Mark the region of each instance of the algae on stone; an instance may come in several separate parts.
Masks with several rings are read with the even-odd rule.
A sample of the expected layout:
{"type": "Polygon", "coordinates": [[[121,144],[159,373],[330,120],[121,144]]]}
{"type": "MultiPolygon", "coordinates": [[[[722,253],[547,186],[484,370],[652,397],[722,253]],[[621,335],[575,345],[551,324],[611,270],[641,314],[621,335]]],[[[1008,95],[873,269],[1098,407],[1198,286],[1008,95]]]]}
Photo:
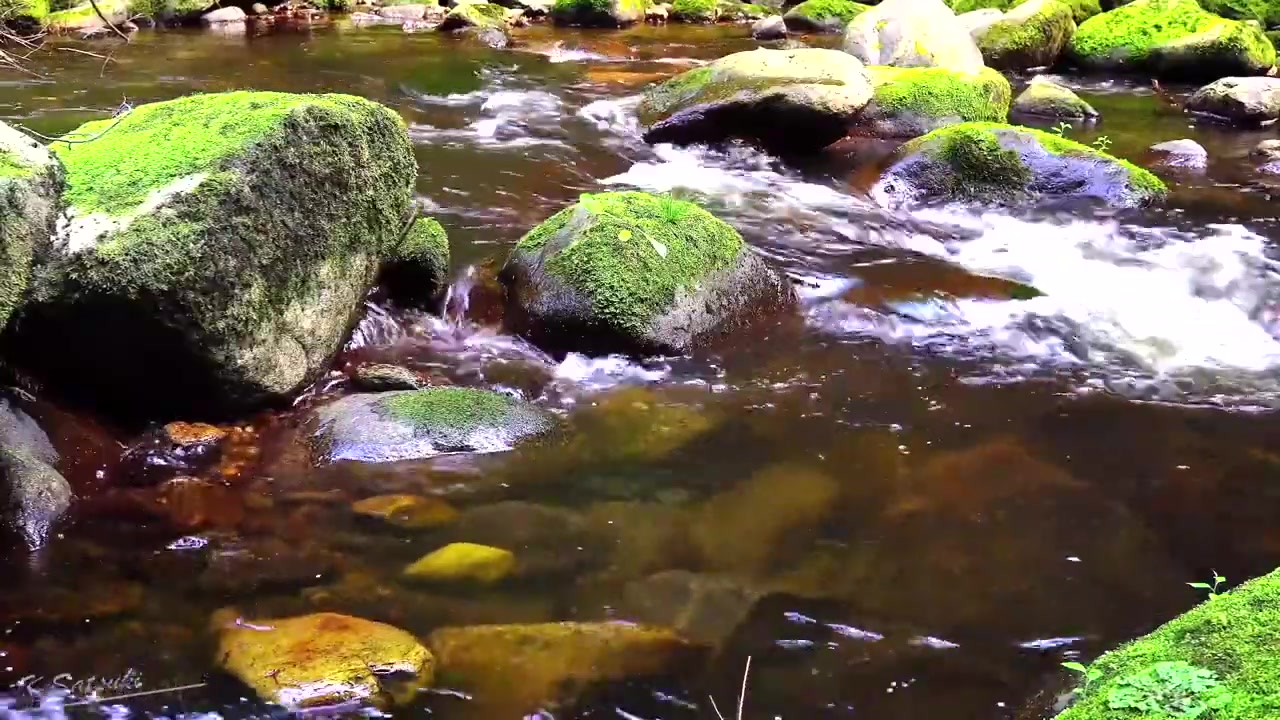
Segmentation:
{"type": "Polygon", "coordinates": [[[850,21],[865,11],[869,10],[872,6],[848,0],[806,0],[787,11],[783,17],[789,31],[805,33],[833,33],[843,31],[850,21]]]}
{"type": "Polygon", "coordinates": [[[404,569],[403,576],[408,580],[443,583],[466,581],[485,584],[492,584],[507,577],[514,570],[516,562],[515,556],[510,550],[472,543],[457,542],[438,549],[422,557],[404,569]]]}
{"type": "Polygon", "coordinates": [[[419,217],[411,225],[383,265],[379,282],[394,300],[414,302],[429,301],[439,296],[448,286],[451,256],[448,238],[444,229],[438,221],[429,217],[419,217]]]}
{"type": "Polygon", "coordinates": [[[978,37],[978,45],[986,62],[992,67],[1003,70],[1024,70],[1035,67],[1046,67],[1054,64],[1076,30],[1071,9],[1059,0],[1028,0],[1006,13],[1003,18],[987,27],[978,37]]]}
{"type": "Polygon", "coordinates": [[[673,21],[689,23],[714,23],[719,17],[719,8],[716,0],[675,0],[670,9],[670,16],[673,21]]]}
{"type": "Polygon", "coordinates": [[[1226,720],[1272,720],[1280,715],[1280,571],[1275,571],[1222,594],[1186,612],[1148,634],[1101,656],[1088,667],[1098,676],[1078,690],[1074,704],[1058,716],[1056,720],[1124,720],[1135,715],[1131,712],[1111,709],[1110,696],[1128,680],[1151,672],[1160,663],[1180,662],[1211,672],[1220,684],[1216,709],[1202,708],[1202,717],[1226,720]]]}
{"type": "Polygon", "coordinates": [[[50,238],[55,228],[58,198],[63,186],[63,170],[43,146],[11,126],[0,122],[0,331],[25,297],[31,274],[33,259],[47,252],[50,238]]]}
{"type": "Polygon", "coordinates": [[[860,132],[882,138],[907,138],[916,137],[948,125],[964,122],[1005,122],[1010,104],[1011,90],[1009,82],[998,72],[986,67],[975,76],[938,67],[902,68],[886,66],[868,66],[874,90],[873,99],[859,116],[856,125],[860,132]]]}
{"type": "Polygon", "coordinates": [[[1262,27],[1270,29],[1280,26],[1280,1],[1274,0],[1199,0],[1202,7],[1207,11],[1228,19],[1252,21],[1258,22],[1262,27]]]}
{"type": "Polygon", "coordinates": [[[507,26],[506,17],[506,8],[499,4],[487,2],[466,2],[457,5],[448,13],[438,29],[444,32],[452,31],[472,27],[496,29],[505,31],[507,26]]]}
{"type": "Polygon", "coordinates": [[[550,12],[553,22],[558,25],[593,27],[624,27],[642,20],[649,4],[647,0],[556,0],[550,12]]]}
{"type": "Polygon", "coordinates": [[[1070,89],[1043,76],[1036,76],[1020,95],[1015,99],[1012,108],[1015,113],[1043,118],[1066,119],[1092,119],[1098,116],[1097,111],[1070,89]]]}
{"type": "Polygon", "coordinates": [[[1160,77],[1217,79],[1224,76],[1265,74],[1275,62],[1276,50],[1258,26],[1246,22],[1227,20],[1202,9],[1196,0],[1136,0],[1131,3],[1093,17],[1080,24],[1069,45],[1072,61],[1086,70],[1103,71],[1146,72],[1160,77]]]}

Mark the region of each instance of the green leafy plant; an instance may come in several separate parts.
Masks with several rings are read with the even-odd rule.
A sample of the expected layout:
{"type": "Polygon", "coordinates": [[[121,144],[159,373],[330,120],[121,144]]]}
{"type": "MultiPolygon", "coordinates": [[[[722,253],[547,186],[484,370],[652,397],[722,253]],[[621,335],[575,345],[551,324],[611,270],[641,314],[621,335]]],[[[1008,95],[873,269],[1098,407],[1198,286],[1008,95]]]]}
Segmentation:
{"type": "Polygon", "coordinates": [[[1190,587],[1206,591],[1210,600],[1216,599],[1219,595],[1218,590],[1221,584],[1226,583],[1226,578],[1220,575],[1214,569],[1212,584],[1200,582],[1195,582],[1185,583],[1190,587]]]}
{"type": "Polygon", "coordinates": [[[1061,666],[1080,675],[1084,678],[1086,686],[1101,677],[1102,673],[1099,669],[1088,668],[1080,662],[1062,662],[1061,666]]]}
{"type": "Polygon", "coordinates": [[[1213,671],[1194,666],[1184,661],[1157,662],[1142,671],[1118,681],[1107,695],[1108,707],[1113,710],[1125,710],[1150,715],[1187,719],[1201,717],[1210,711],[1223,708],[1231,702],[1232,695],[1218,679],[1213,671]]]}
{"type": "Polygon", "coordinates": [[[1093,141],[1093,146],[1098,150],[1105,153],[1111,145],[1111,140],[1108,136],[1100,136],[1093,141]]]}
{"type": "Polygon", "coordinates": [[[1060,136],[1064,136],[1072,127],[1070,123],[1064,121],[1051,128],[1051,131],[1060,136]]]}

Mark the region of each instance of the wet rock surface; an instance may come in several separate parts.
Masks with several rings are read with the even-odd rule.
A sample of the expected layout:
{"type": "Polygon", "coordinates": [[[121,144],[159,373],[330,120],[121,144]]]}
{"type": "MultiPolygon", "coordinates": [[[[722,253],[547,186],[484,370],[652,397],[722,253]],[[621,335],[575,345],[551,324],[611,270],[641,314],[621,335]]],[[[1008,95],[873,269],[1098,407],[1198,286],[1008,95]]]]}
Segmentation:
{"type": "Polygon", "coordinates": [[[0,519],[28,548],[36,549],[45,543],[56,522],[71,505],[72,488],[53,466],[60,459],[48,437],[31,418],[7,398],[0,397],[0,519]]]}

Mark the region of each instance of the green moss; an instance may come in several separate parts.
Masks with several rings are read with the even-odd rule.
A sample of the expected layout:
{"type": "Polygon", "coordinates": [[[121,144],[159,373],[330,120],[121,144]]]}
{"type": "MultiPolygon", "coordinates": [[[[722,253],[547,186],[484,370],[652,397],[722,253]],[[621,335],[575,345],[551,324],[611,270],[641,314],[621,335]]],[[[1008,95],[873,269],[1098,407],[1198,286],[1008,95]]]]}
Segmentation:
{"type": "Polygon", "coordinates": [[[1049,0],[1042,4],[1037,12],[1025,18],[1014,18],[999,20],[988,27],[979,40],[978,44],[983,56],[992,67],[1021,69],[1041,64],[1051,55],[1053,59],[1074,33],[1075,25],[1070,7],[1056,0],[1049,0]]]}
{"type": "Polygon", "coordinates": [[[1188,63],[1195,62],[1201,72],[1212,73],[1218,64],[1231,64],[1239,67],[1243,62],[1257,69],[1270,67],[1275,61],[1275,49],[1257,27],[1245,23],[1227,20],[1203,10],[1195,0],[1138,0],[1091,18],[1080,25],[1070,44],[1072,55],[1084,65],[1105,67],[1122,62],[1136,70],[1152,64],[1154,70],[1169,62],[1169,51],[1189,54],[1188,63]]]}
{"type": "Polygon", "coordinates": [[[509,417],[517,404],[513,398],[494,392],[480,389],[456,387],[438,387],[395,394],[380,403],[382,409],[394,418],[422,426],[463,431],[486,426],[499,425],[509,417]]]}
{"type": "Polygon", "coordinates": [[[649,5],[649,0],[556,0],[551,10],[551,16],[557,24],[589,26],[613,26],[629,23],[643,18],[645,11],[649,5]]]}
{"type": "Polygon", "coordinates": [[[458,13],[467,18],[476,26],[505,27],[507,9],[499,4],[486,2],[465,3],[456,7],[453,12],[458,13]]]}
{"type": "Polygon", "coordinates": [[[1242,20],[1252,20],[1260,23],[1263,27],[1270,28],[1280,25],[1280,0],[1200,0],[1201,6],[1207,11],[1229,19],[1242,20]]]}
{"type": "MultiPolygon", "coordinates": [[[[1071,9],[1074,22],[1078,24],[1089,18],[1104,12],[1099,1],[1100,0],[1061,0],[1071,9]]],[[[1016,0],[1008,7],[1011,9],[1023,4],[1030,0],[1016,0]]]]}
{"type": "Polygon", "coordinates": [[[1057,720],[1146,720],[1132,712],[1111,710],[1108,702],[1110,694],[1126,679],[1150,672],[1157,662],[1182,661],[1213,672],[1232,698],[1226,706],[1203,715],[1204,720],[1273,720],[1280,715],[1280,570],[1254,580],[1197,607],[1178,617],[1149,634],[1104,655],[1090,666],[1101,675],[1079,691],[1076,703],[1059,716],[1057,720]]]}
{"type": "Polygon", "coordinates": [[[681,289],[691,286],[711,272],[730,266],[744,250],[745,244],[737,231],[693,203],[636,192],[619,192],[593,196],[600,204],[599,211],[591,212],[579,204],[560,211],[521,239],[516,247],[516,252],[537,252],[563,231],[572,232],[572,239],[546,259],[548,272],[589,297],[595,314],[617,326],[642,334],[654,317],[668,309],[681,289]]]}
{"type": "Polygon", "coordinates": [[[871,6],[858,3],[851,0],[807,0],[788,11],[787,16],[806,18],[818,24],[822,24],[837,19],[841,25],[846,25],[856,17],[871,8],[871,6]]]}
{"type": "Polygon", "coordinates": [[[1002,11],[1007,10],[1010,6],[1010,0],[953,0],[948,3],[955,14],[959,15],[965,13],[983,9],[997,9],[1002,11]]]}
{"type": "Polygon", "coordinates": [[[446,232],[440,223],[434,218],[424,217],[416,220],[410,229],[396,254],[396,259],[409,262],[424,263],[447,268],[449,264],[450,250],[446,232]]]}
{"type": "Polygon", "coordinates": [[[671,15],[674,20],[685,22],[714,22],[718,15],[717,0],[675,0],[672,6],[671,15]]]}
{"type": "Polygon", "coordinates": [[[32,169],[27,165],[22,162],[20,157],[14,152],[6,150],[0,150],[0,178],[12,178],[29,177],[32,173],[32,169]]]}
{"type": "Polygon", "coordinates": [[[801,84],[824,85],[842,85],[838,78],[826,76],[753,77],[735,73],[733,68],[709,65],[690,70],[647,90],[637,110],[637,114],[643,124],[649,125],[676,109],[699,104],[719,102],[743,93],[761,93],[774,87],[801,84]]]}
{"type": "Polygon", "coordinates": [[[934,118],[955,116],[964,121],[1002,122],[1006,120],[1012,92],[1009,82],[996,71],[985,68],[976,76],[935,67],[925,68],[903,68],[884,66],[868,66],[874,89],[874,101],[882,111],[892,114],[912,114],[934,118]]]}
{"type": "Polygon", "coordinates": [[[114,119],[87,123],[68,138],[75,139],[107,132],[91,142],[67,143],[53,142],[50,147],[67,169],[67,189],[65,200],[81,214],[100,212],[115,216],[127,214],[146,200],[149,194],[182,178],[225,171],[247,148],[275,131],[293,113],[304,108],[320,108],[342,113],[365,113],[375,106],[358,97],[338,95],[304,95],[247,91],[193,96],[137,107],[113,127],[114,119]]]}
{"type": "Polygon", "coordinates": [[[51,10],[49,0],[0,0],[0,20],[7,24],[27,22],[44,22],[51,10]]]}

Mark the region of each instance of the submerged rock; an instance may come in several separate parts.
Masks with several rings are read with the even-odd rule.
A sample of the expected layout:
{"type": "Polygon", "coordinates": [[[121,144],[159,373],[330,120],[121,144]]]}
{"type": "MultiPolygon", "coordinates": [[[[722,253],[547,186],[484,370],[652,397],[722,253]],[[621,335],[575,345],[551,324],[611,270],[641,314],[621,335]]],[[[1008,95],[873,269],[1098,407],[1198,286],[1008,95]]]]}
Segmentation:
{"type": "Polygon", "coordinates": [[[806,0],[787,11],[783,17],[788,30],[801,33],[841,33],[853,19],[871,8],[871,6],[848,0],[806,0]]]}
{"type": "Polygon", "coordinates": [[[1230,77],[1223,78],[1197,90],[1186,102],[1186,109],[1192,113],[1220,121],[1244,125],[1262,125],[1274,123],[1280,116],[1280,79],[1269,77],[1230,77]]]}
{"type": "Polygon", "coordinates": [[[1097,111],[1070,89],[1044,76],[1036,76],[1013,102],[1012,111],[1016,114],[1049,119],[1084,120],[1098,118],[1097,111]]]}
{"type": "Polygon", "coordinates": [[[626,27],[644,19],[646,4],[643,0],[556,0],[551,10],[552,21],[557,25],[564,25],[588,27],[626,27]]]}
{"type": "Polygon", "coordinates": [[[1113,207],[1129,207],[1145,205],[1163,198],[1167,192],[1165,185],[1148,171],[1079,143],[1048,133],[1028,128],[990,123],[968,123],[946,127],[910,142],[899,149],[891,166],[882,175],[871,191],[879,201],[893,205],[916,202],[962,200],[985,202],[1021,202],[1038,199],[1088,198],[1102,201],[1113,207]]]}
{"type": "Polygon", "coordinates": [[[565,622],[530,625],[500,625],[442,628],[432,632],[427,641],[439,664],[440,671],[472,696],[475,703],[489,711],[488,717],[521,717],[541,708],[569,703],[593,685],[685,671],[701,654],[701,648],[684,640],[671,630],[625,623],[581,623],[565,622]]]}
{"type": "Polygon", "coordinates": [[[788,31],[783,16],[771,15],[755,22],[751,28],[751,34],[752,38],[765,41],[782,39],[786,37],[788,31]]]}
{"type": "Polygon", "coordinates": [[[870,10],[859,15],[849,25],[844,36],[844,50],[869,65],[886,65],[898,67],[938,67],[975,75],[984,67],[982,55],[965,26],[941,0],[885,0],[870,10]]]}
{"type": "Polygon", "coordinates": [[[409,702],[433,681],[435,663],[431,653],[407,632],[382,623],[334,613],[319,613],[297,617],[265,620],[233,620],[220,629],[217,656],[220,667],[254,690],[262,700],[293,710],[352,702],[368,702],[384,707],[409,702]]]}
{"type": "Polygon", "coordinates": [[[0,123],[0,331],[4,328],[11,314],[23,299],[30,277],[33,257],[46,251],[55,227],[58,199],[63,186],[63,170],[42,145],[7,124],[0,123]]]}
{"type": "Polygon", "coordinates": [[[352,504],[352,509],[356,514],[377,519],[396,527],[408,529],[426,529],[437,528],[454,522],[459,516],[459,511],[446,501],[439,498],[405,494],[381,495],[363,499],[352,504]]]}
{"type": "Polygon", "coordinates": [[[857,59],[833,49],[775,50],[760,48],[727,56],[705,66],[691,70],[647,90],[637,111],[648,142],[697,143],[740,139],[755,142],[769,150],[799,152],[818,150],[842,138],[852,118],[870,99],[871,89],[865,69],[857,59]]]}
{"type": "Polygon", "coordinates": [[[509,318],[515,329],[543,346],[593,353],[631,352],[654,353],[681,353],[794,302],[794,293],[787,280],[755,254],[733,228],[692,203],[635,192],[621,192],[590,196],[552,216],[518,241],[501,274],[508,288],[509,318]]]}
{"type": "Polygon", "coordinates": [[[1160,156],[1163,164],[1173,167],[1192,168],[1203,168],[1207,166],[1208,156],[1207,150],[1198,143],[1189,139],[1182,139],[1159,143],[1151,147],[1152,151],[1160,156]]]}
{"type": "Polygon", "coordinates": [[[1036,67],[1046,67],[1054,64],[1076,30],[1070,7],[1059,0],[1027,0],[987,27],[978,37],[978,46],[984,59],[990,66],[1003,70],[1025,70],[1036,67]]]}
{"type": "Polygon", "coordinates": [[[313,380],[344,342],[382,261],[394,256],[411,202],[417,168],[403,123],[390,109],[353,96],[237,92],[193,96],[137,107],[118,120],[95,121],[76,130],[86,137],[106,133],[92,142],[52,145],[67,171],[66,208],[50,257],[32,277],[32,294],[11,345],[18,360],[67,392],[109,401],[140,413],[226,412],[284,399],[313,380]],[[66,352],[68,347],[130,347],[129,353],[66,352]]]}
{"type": "Polygon", "coordinates": [[[749,615],[763,593],[727,576],[699,574],[683,570],[672,570],[657,573],[627,585],[621,609],[627,617],[643,623],[672,628],[693,641],[718,646],[725,642],[749,615]]]}
{"type": "Polygon", "coordinates": [[[963,122],[1003,122],[1007,120],[1011,94],[1010,84],[1001,74],[985,67],[976,76],[941,68],[902,68],[871,65],[868,69],[874,89],[873,97],[858,117],[855,131],[882,138],[914,138],[942,127],[963,122]]]}
{"type": "Polygon", "coordinates": [[[1227,20],[1203,10],[1195,0],[1136,0],[1131,3],[1093,17],[1080,24],[1069,46],[1071,59],[1083,69],[1101,72],[1141,72],[1161,77],[1184,78],[1220,78],[1226,76],[1265,74],[1276,60],[1276,50],[1258,27],[1244,22],[1227,20]]]}
{"type": "Polygon", "coordinates": [[[72,491],[69,484],[53,467],[59,458],[49,439],[32,418],[4,398],[0,398],[0,521],[10,528],[33,550],[44,544],[53,525],[69,507],[72,499],[72,491]]]}
{"type": "Polygon", "coordinates": [[[423,388],[428,384],[413,371],[402,366],[380,363],[372,363],[358,366],[352,377],[352,384],[360,390],[367,392],[383,392],[399,390],[414,390],[423,388]]]}
{"type": "Polygon", "coordinates": [[[508,449],[519,441],[549,431],[554,423],[545,411],[500,393],[470,388],[437,387],[414,391],[401,391],[347,396],[317,411],[319,427],[312,441],[314,459],[318,462],[353,460],[365,462],[386,462],[427,457],[447,452],[489,452],[508,449]]]}
{"type": "Polygon", "coordinates": [[[490,584],[500,581],[510,575],[515,567],[516,561],[515,555],[509,550],[479,544],[460,542],[447,545],[424,556],[404,569],[403,576],[408,580],[434,583],[467,582],[490,584]]]}

